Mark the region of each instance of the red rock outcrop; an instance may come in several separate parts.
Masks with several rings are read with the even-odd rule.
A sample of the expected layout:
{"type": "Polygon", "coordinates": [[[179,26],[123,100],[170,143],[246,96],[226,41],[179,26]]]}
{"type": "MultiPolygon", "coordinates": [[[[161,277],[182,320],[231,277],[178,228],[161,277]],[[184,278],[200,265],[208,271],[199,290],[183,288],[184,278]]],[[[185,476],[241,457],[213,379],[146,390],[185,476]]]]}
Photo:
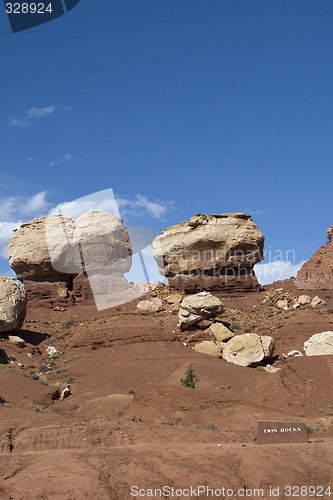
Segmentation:
{"type": "Polygon", "coordinates": [[[328,242],[316,251],[309,261],[306,262],[298,272],[295,282],[295,285],[304,289],[333,289],[333,226],[329,226],[327,232],[328,242]]]}

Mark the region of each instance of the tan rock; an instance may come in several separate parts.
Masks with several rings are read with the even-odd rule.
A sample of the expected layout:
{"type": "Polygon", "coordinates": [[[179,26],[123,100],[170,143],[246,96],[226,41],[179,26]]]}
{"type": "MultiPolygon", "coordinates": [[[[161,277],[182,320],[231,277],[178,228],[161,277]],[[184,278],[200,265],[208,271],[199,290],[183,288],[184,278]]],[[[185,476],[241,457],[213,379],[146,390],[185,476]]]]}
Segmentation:
{"type": "Polygon", "coordinates": [[[137,305],[137,311],[143,314],[148,314],[155,313],[162,310],[163,309],[163,305],[162,301],[158,298],[152,298],[154,299],[140,301],[137,305]]]}
{"type": "Polygon", "coordinates": [[[312,299],[311,303],[312,307],[317,307],[319,305],[325,305],[326,303],[326,301],[325,301],[319,297],[317,296],[316,296],[312,299]]]}
{"type": "Polygon", "coordinates": [[[263,259],[263,251],[264,237],[248,215],[240,213],[211,215],[198,214],[187,221],[171,227],[164,230],[161,235],[152,242],[153,253],[159,267],[160,273],[168,278],[171,285],[190,292],[201,290],[228,289],[232,290],[257,289],[258,283],[252,270],[254,265],[263,259]]]}
{"type": "Polygon", "coordinates": [[[276,307],[282,310],[288,310],[289,308],[287,299],[281,299],[283,300],[278,300],[276,303],[276,307]]]}
{"type": "Polygon", "coordinates": [[[165,301],[169,304],[173,305],[176,307],[178,307],[183,298],[182,295],[178,294],[171,294],[166,297],[165,296],[165,301]]]}
{"type": "Polygon", "coordinates": [[[23,347],[25,345],[25,341],[21,338],[17,336],[9,336],[9,340],[12,344],[23,347]]]}
{"type": "Polygon", "coordinates": [[[197,352],[211,356],[216,357],[221,357],[223,349],[221,345],[217,345],[215,342],[211,341],[203,341],[201,342],[196,344],[194,350],[197,352]]]}
{"type": "Polygon", "coordinates": [[[200,292],[200,293],[188,296],[183,299],[180,305],[179,314],[179,325],[182,330],[184,330],[204,319],[211,318],[224,311],[224,307],[222,303],[219,299],[208,292],[200,292]]]}
{"type": "Polygon", "coordinates": [[[0,275],[0,333],[20,329],[24,321],[26,312],[26,294],[24,285],[13,278],[8,278],[0,275]]]}
{"type": "Polygon", "coordinates": [[[307,295],[302,295],[298,298],[297,302],[301,305],[311,304],[311,297],[307,295]]]}
{"type": "Polygon", "coordinates": [[[270,336],[262,336],[260,337],[262,345],[264,351],[264,355],[265,359],[269,359],[273,356],[275,348],[275,344],[274,339],[270,336]]]}
{"type": "Polygon", "coordinates": [[[226,343],[223,349],[223,359],[234,364],[242,366],[249,366],[261,362],[265,357],[263,346],[260,337],[256,334],[248,333],[246,334],[238,335],[234,337],[226,343]]]}
{"type": "Polygon", "coordinates": [[[217,341],[225,341],[230,339],[236,335],[228,328],[222,323],[216,322],[211,325],[208,330],[214,337],[217,341]]]}
{"type": "Polygon", "coordinates": [[[309,340],[304,343],[304,348],[306,356],[329,355],[333,355],[333,331],[327,331],[325,332],[319,333],[312,336],[309,340]]]}

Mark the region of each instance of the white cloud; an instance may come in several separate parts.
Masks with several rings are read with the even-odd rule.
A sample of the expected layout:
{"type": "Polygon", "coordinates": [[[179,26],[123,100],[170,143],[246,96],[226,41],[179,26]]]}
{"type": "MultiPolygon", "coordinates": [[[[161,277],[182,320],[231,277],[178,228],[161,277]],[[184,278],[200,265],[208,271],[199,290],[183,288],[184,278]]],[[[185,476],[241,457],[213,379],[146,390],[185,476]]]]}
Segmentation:
{"type": "Polygon", "coordinates": [[[261,285],[265,285],[292,277],[296,277],[297,272],[306,261],[302,261],[298,263],[294,263],[290,261],[284,261],[280,260],[266,263],[262,263],[255,265],[254,270],[258,280],[261,285]]]}
{"type": "Polygon", "coordinates": [[[23,128],[30,127],[32,121],[37,119],[44,118],[51,115],[59,108],[70,112],[72,108],[67,106],[61,105],[57,106],[48,106],[43,108],[39,108],[33,107],[26,111],[22,118],[13,118],[9,120],[9,126],[19,127],[23,128]]]}
{"type": "Polygon", "coordinates": [[[44,212],[49,208],[50,204],[50,203],[46,201],[47,192],[43,190],[43,192],[38,193],[27,200],[27,201],[22,207],[22,212],[29,214],[35,214],[44,212]]]}
{"type": "Polygon", "coordinates": [[[59,204],[53,208],[49,211],[49,215],[60,214],[64,214],[71,215],[74,219],[87,212],[93,210],[102,211],[106,211],[110,212],[119,217],[120,217],[116,201],[111,198],[107,198],[103,200],[92,200],[84,198],[70,202],[66,202],[59,204]]]}
{"type": "Polygon", "coordinates": [[[148,214],[154,218],[159,219],[163,217],[167,213],[169,209],[170,203],[166,203],[159,200],[153,201],[149,201],[145,196],[138,194],[133,201],[131,200],[117,196],[116,197],[117,202],[121,213],[125,215],[129,215],[133,214],[138,215],[143,215],[148,214]]]}
{"type": "Polygon", "coordinates": [[[14,222],[13,222],[4,221],[0,222],[0,257],[7,259],[7,253],[8,243],[9,239],[13,233],[13,231],[19,227],[20,227],[22,221],[14,222]]]}
{"type": "Polygon", "coordinates": [[[65,154],[61,159],[57,160],[54,161],[49,164],[50,167],[52,167],[58,164],[64,163],[68,161],[74,157],[71,155],[65,154]]]}

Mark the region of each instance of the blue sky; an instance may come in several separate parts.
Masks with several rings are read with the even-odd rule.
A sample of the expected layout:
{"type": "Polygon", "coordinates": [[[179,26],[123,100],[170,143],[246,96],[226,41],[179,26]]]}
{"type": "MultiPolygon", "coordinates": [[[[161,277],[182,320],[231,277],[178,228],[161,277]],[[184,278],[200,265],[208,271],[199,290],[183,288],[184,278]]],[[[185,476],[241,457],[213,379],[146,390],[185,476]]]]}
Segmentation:
{"type": "Polygon", "coordinates": [[[308,259],[319,246],[325,243],[327,226],[333,223],[331,206],[333,150],[332,144],[333,106],[333,2],[329,0],[144,0],[82,0],[71,12],[45,25],[12,35],[4,7],[0,4],[1,74],[2,101],[0,119],[0,242],[2,250],[0,273],[8,274],[4,248],[13,224],[46,214],[55,206],[111,187],[118,197],[127,224],[151,225],[160,231],[197,213],[248,212],[266,237],[266,250],[285,252],[292,248],[295,252],[295,264],[308,259]]]}

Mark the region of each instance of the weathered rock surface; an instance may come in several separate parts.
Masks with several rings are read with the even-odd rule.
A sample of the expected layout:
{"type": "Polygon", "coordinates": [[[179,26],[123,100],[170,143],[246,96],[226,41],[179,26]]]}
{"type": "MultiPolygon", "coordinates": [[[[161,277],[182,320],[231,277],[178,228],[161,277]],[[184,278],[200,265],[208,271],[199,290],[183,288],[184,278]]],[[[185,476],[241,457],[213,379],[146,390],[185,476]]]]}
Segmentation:
{"type": "Polygon", "coordinates": [[[304,289],[333,289],[333,226],[330,226],[327,231],[328,241],[325,245],[319,248],[314,254],[309,261],[306,262],[298,272],[295,282],[295,286],[304,289]]]}
{"type": "Polygon", "coordinates": [[[143,314],[148,314],[155,313],[162,310],[163,309],[163,305],[162,301],[158,298],[152,298],[154,299],[140,301],[137,305],[137,311],[143,314]]]}
{"type": "Polygon", "coordinates": [[[211,325],[208,329],[208,332],[212,334],[214,338],[218,341],[225,341],[230,339],[235,336],[234,332],[233,332],[227,327],[222,323],[218,322],[212,324],[211,325]]]}
{"type": "Polygon", "coordinates": [[[311,302],[311,297],[307,295],[301,295],[298,299],[297,301],[300,305],[304,305],[312,303],[311,302]]]}
{"type": "Polygon", "coordinates": [[[204,341],[197,343],[194,348],[195,351],[204,354],[209,355],[215,357],[221,357],[223,349],[221,345],[219,345],[212,341],[204,341]]]}
{"type": "Polygon", "coordinates": [[[13,278],[8,278],[0,275],[0,333],[20,329],[25,318],[26,310],[26,293],[23,285],[13,278]]]}
{"type": "Polygon", "coordinates": [[[213,290],[232,291],[257,290],[259,286],[252,267],[263,259],[264,236],[253,222],[250,216],[242,213],[212,215],[198,214],[187,221],[171,227],[164,230],[161,235],[152,242],[153,253],[159,267],[160,273],[166,276],[172,286],[191,292],[202,290],[213,290]]]}
{"type": "Polygon", "coordinates": [[[224,306],[220,300],[209,292],[199,292],[199,293],[185,297],[180,304],[179,315],[179,325],[182,330],[184,330],[197,323],[203,320],[214,317],[218,314],[224,312],[224,306]]]}
{"type": "Polygon", "coordinates": [[[266,336],[266,335],[260,337],[262,345],[264,352],[264,357],[265,359],[269,359],[273,356],[275,348],[275,344],[274,339],[270,336],[266,336]]]}
{"type": "Polygon", "coordinates": [[[249,366],[261,362],[265,358],[265,354],[261,339],[257,334],[247,333],[246,334],[238,335],[234,337],[226,343],[223,349],[223,359],[234,364],[242,366],[249,366]]]}
{"type": "Polygon", "coordinates": [[[60,305],[69,305],[78,301],[95,299],[96,303],[102,303],[101,309],[113,305],[111,299],[113,295],[117,297],[130,291],[124,273],[130,271],[132,260],[131,256],[132,252],[128,234],[121,219],[108,212],[90,211],[73,221],[70,215],[55,215],[33,220],[24,224],[14,233],[10,239],[8,251],[8,260],[17,275],[25,284],[29,300],[34,300],[35,304],[60,305]],[[111,303],[104,304],[105,299],[111,303]]]}
{"type": "Polygon", "coordinates": [[[304,348],[306,356],[327,355],[333,355],[333,331],[327,331],[325,332],[319,333],[312,336],[309,340],[304,343],[304,348]]]}
{"type": "Polygon", "coordinates": [[[12,344],[23,347],[24,345],[25,347],[25,342],[21,337],[17,336],[13,336],[9,335],[9,340],[12,344]]]}

